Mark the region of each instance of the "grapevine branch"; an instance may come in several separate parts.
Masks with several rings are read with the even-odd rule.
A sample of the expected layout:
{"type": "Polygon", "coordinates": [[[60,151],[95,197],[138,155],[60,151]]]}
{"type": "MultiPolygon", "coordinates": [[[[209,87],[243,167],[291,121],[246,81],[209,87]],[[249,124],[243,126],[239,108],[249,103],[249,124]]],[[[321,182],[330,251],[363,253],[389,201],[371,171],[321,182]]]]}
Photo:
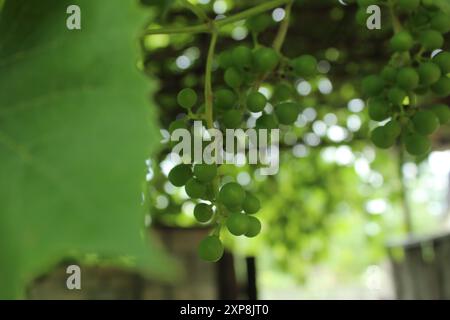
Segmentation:
{"type": "MultiPolygon", "coordinates": [[[[143,35],[168,34],[174,34],[187,33],[191,34],[198,33],[211,33],[215,32],[223,27],[232,23],[240,21],[262,13],[288,3],[292,2],[292,0],[271,0],[259,5],[241,12],[219,20],[211,21],[197,25],[193,26],[171,27],[146,30],[143,35]]],[[[194,5],[190,4],[196,8],[194,5]]]]}

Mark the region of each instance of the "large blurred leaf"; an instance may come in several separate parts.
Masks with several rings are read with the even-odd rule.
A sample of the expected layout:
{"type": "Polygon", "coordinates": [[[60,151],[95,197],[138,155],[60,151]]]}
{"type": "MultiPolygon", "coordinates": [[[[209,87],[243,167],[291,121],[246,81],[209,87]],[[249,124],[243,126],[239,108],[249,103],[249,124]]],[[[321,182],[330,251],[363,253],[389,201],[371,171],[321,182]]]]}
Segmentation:
{"type": "Polygon", "coordinates": [[[137,35],[142,24],[142,12],[134,0],[39,0],[7,0],[0,17],[0,279],[0,298],[20,297],[27,282],[38,273],[45,270],[64,256],[80,256],[87,253],[96,253],[109,258],[127,256],[139,266],[155,276],[167,276],[171,269],[165,257],[149,244],[143,230],[143,212],[141,204],[141,193],[145,172],[145,159],[158,142],[158,132],[147,99],[149,91],[147,80],[142,77],[136,67],[137,35]],[[82,14],[82,30],[69,31],[66,27],[66,7],[71,4],[80,5],[82,14]]]}

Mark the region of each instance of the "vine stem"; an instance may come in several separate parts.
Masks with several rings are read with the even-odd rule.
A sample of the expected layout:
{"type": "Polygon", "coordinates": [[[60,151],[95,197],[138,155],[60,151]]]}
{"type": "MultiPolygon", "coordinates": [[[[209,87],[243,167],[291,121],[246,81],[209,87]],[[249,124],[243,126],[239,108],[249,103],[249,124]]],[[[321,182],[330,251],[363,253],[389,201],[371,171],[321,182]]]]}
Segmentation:
{"type": "Polygon", "coordinates": [[[390,15],[392,20],[394,32],[396,33],[400,32],[403,28],[400,22],[395,14],[394,9],[394,3],[391,1],[393,0],[389,0],[387,4],[388,6],[390,15]]]}
{"type": "Polygon", "coordinates": [[[252,8],[245,10],[241,12],[219,20],[212,20],[206,23],[201,24],[193,26],[189,26],[166,28],[151,29],[144,32],[144,35],[167,34],[190,33],[188,34],[201,33],[212,33],[223,27],[232,23],[237,22],[262,13],[280,6],[288,3],[293,0],[271,0],[266,2],[252,8]]]}
{"type": "Polygon", "coordinates": [[[208,128],[213,128],[213,101],[212,78],[212,69],[214,58],[215,50],[217,42],[218,34],[217,29],[212,33],[211,37],[206,64],[205,77],[205,85],[204,89],[205,103],[205,116],[208,128]]]}
{"type": "Polygon", "coordinates": [[[398,159],[398,171],[400,183],[400,193],[402,208],[404,219],[404,226],[408,237],[413,235],[413,228],[412,217],[408,199],[407,196],[407,188],[405,184],[404,176],[403,171],[403,166],[405,162],[405,152],[403,146],[400,146],[398,150],[399,154],[398,159]]]}
{"type": "Polygon", "coordinates": [[[286,38],[287,32],[289,28],[290,19],[292,8],[293,2],[292,0],[287,3],[285,10],[285,18],[282,22],[279,29],[276,37],[273,43],[273,48],[279,53],[280,53],[284,42],[286,38]]]}
{"type": "Polygon", "coordinates": [[[200,20],[204,21],[208,21],[210,20],[208,16],[206,15],[205,11],[201,8],[193,4],[188,0],[179,0],[182,5],[184,6],[197,16],[200,20]]]}

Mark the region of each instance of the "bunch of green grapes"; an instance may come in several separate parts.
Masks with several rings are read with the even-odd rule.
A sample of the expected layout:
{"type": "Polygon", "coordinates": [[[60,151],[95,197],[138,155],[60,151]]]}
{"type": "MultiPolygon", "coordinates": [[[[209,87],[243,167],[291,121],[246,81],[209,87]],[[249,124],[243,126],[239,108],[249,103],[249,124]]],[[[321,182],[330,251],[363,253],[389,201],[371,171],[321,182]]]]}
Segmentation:
{"type": "MultiPolygon", "coordinates": [[[[200,94],[191,88],[184,88],[178,93],[177,100],[180,107],[185,109],[186,116],[171,123],[168,132],[181,128],[190,129],[193,120],[201,120],[206,127],[214,127],[221,130],[230,129],[247,128],[247,120],[252,116],[259,116],[256,120],[255,129],[274,129],[291,125],[296,121],[301,110],[296,91],[291,81],[284,81],[289,78],[295,79],[312,77],[316,74],[317,62],[313,56],[304,55],[291,59],[285,56],[273,46],[265,46],[257,43],[252,46],[243,44],[227,48],[223,51],[215,53],[214,62],[218,67],[214,72],[214,79],[212,97],[212,110],[213,118],[209,120],[204,101],[199,101],[200,94]],[[259,90],[262,83],[271,84],[274,89],[269,99],[259,90]],[[266,108],[269,104],[274,108],[266,108]]],[[[196,163],[176,165],[169,173],[168,179],[175,186],[184,187],[187,195],[196,202],[194,213],[195,218],[199,223],[212,225],[213,231],[199,244],[199,254],[202,259],[215,262],[221,258],[224,248],[220,238],[222,230],[226,228],[231,235],[238,236],[255,237],[261,232],[261,223],[255,216],[261,206],[259,199],[236,182],[223,183],[219,165],[213,164],[196,163]]],[[[265,30],[270,24],[270,16],[264,14],[249,18],[246,25],[254,35],[265,30]]]]}
{"type": "Polygon", "coordinates": [[[366,77],[362,83],[362,89],[368,100],[369,118],[382,123],[371,132],[371,140],[377,147],[385,149],[390,148],[399,140],[403,143],[409,154],[416,156],[420,156],[429,152],[431,148],[430,136],[442,125],[448,123],[450,119],[450,110],[447,105],[440,103],[422,105],[425,97],[430,101],[430,95],[437,98],[443,98],[450,95],[450,52],[438,51],[444,47],[444,35],[450,32],[450,15],[445,13],[439,8],[434,0],[398,0],[394,1],[358,0],[362,8],[370,4],[386,5],[392,14],[392,21],[395,33],[388,43],[392,54],[390,61],[379,74],[366,77]]]}

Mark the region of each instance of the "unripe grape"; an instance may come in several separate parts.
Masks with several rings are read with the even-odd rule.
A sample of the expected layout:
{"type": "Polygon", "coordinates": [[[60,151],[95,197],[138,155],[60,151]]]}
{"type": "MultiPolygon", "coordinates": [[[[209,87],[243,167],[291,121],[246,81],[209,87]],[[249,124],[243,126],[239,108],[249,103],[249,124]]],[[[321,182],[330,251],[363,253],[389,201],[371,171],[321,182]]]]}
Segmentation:
{"type": "Polygon", "coordinates": [[[444,76],[443,76],[434,84],[431,86],[433,92],[442,97],[446,97],[446,96],[450,95],[450,80],[448,77],[444,76]]]}
{"type": "Polygon", "coordinates": [[[291,99],[294,94],[294,90],[293,90],[292,86],[284,82],[280,82],[282,83],[279,83],[275,86],[272,98],[273,101],[277,102],[281,102],[286,101],[291,99]]]}
{"type": "Polygon", "coordinates": [[[396,34],[391,38],[390,42],[390,46],[393,51],[398,52],[402,52],[409,51],[412,47],[414,43],[414,41],[410,33],[406,31],[401,31],[396,34]]]}
{"type": "Polygon", "coordinates": [[[267,99],[266,98],[262,93],[255,91],[250,93],[247,97],[247,101],[246,102],[248,110],[255,113],[263,111],[267,103],[267,99]]]}
{"type": "Polygon", "coordinates": [[[297,119],[299,112],[299,105],[293,102],[283,102],[275,106],[275,113],[278,119],[279,123],[286,125],[290,125],[294,123],[297,119]]]}
{"type": "Polygon", "coordinates": [[[422,5],[427,8],[434,8],[435,6],[435,0],[421,0],[422,5]]]}
{"type": "Polygon", "coordinates": [[[208,236],[201,241],[198,248],[199,256],[204,260],[211,262],[215,262],[219,260],[223,256],[224,250],[223,244],[217,236],[208,236]]]}
{"type": "Polygon", "coordinates": [[[194,178],[192,178],[187,181],[185,188],[186,193],[190,198],[195,199],[199,199],[204,197],[206,193],[206,188],[205,184],[194,178]]]}
{"type": "Polygon", "coordinates": [[[371,135],[371,139],[374,145],[382,149],[387,149],[391,147],[395,144],[395,135],[394,137],[393,132],[389,127],[383,126],[379,126],[372,131],[371,135]]]}
{"type": "Polygon", "coordinates": [[[253,62],[253,57],[252,50],[246,46],[242,45],[240,45],[233,49],[232,53],[233,65],[240,69],[249,68],[252,66],[253,62]]]}
{"type": "Polygon", "coordinates": [[[239,127],[240,127],[241,123],[242,123],[243,115],[241,111],[237,110],[233,109],[235,110],[229,110],[225,112],[223,116],[222,121],[225,127],[229,129],[235,129],[239,127]]]}
{"type": "Polygon", "coordinates": [[[226,50],[228,51],[224,51],[219,55],[218,60],[218,61],[220,68],[225,69],[227,69],[234,66],[233,62],[232,53],[230,50],[226,50]]]}
{"type": "Polygon", "coordinates": [[[294,73],[298,76],[308,78],[306,77],[311,77],[315,75],[316,74],[317,66],[317,62],[316,58],[310,55],[303,55],[297,58],[296,58],[291,61],[291,66],[293,67],[294,73]]]}
{"type": "Polygon", "coordinates": [[[440,79],[441,75],[441,71],[439,67],[439,66],[434,63],[430,62],[427,62],[420,64],[418,68],[418,72],[420,79],[420,83],[423,85],[428,86],[436,82],[440,79]]]}
{"type": "Polygon", "coordinates": [[[245,236],[251,238],[256,236],[260,233],[261,229],[261,222],[256,217],[252,216],[247,216],[248,221],[247,226],[247,231],[245,234],[245,236]]]}
{"type": "Polygon", "coordinates": [[[235,235],[236,236],[244,235],[248,230],[248,226],[249,222],[248,216],[245,215],[241,213],[231,213],[227,219],[226,224],[227,227],[231,234],[235,235]]]}
{"type": "Polygon", "coordinates": [[[193,172],[195,177],[200,181],[205,183],[210,182],[216,177],[217,173],[217,166],[214,164],[195,164],[194,167],[193,172]]]}
{"type": "Polygon", "coordinates": [[[377,0],[357,0],[357,4],[361,7],[363,7],[365,9],[370,5],[377,4],[377,0]]]}
{"type": "Polygon", "coordinates": [[[220,109],[225,110],[233,108],[236,104],[238,100],[237,96],[236,95],[233,91],[226,89],[219,89],[214,95],[214,101],[215,107],[216,107],[220,109]]]}
{"type": "Polygon", "coordinates": [[[391,88],[388,92],[388,97],[390,102],[395,105],[401,105],[407,94],[406,93],[404,90],[394,87],[395,88],[391,88]]]}
{"type": "Polygon", "coordinates": [[[180,106],[187,109],[191,108],[196,104],[197,100],[197,95],[195,91],[193,89],[189,88],[185,88],[178,93],[177,97],[177,101],[180,106]]]}
{"type": "Polygon", "coordinates": [[[246,22],[247,27],[250,32],[260,33],[267,29],[273,22],[273,19],[269,16],[271,15],[263,14],[259,14],[261,15],[254,16],[247,19],[246,22]]]}
{"type": "Polygon", "coordinates": [[[390,121],[384,125],[386,131],[387,129],[388,131],[388,135],[392,138],[396,139],[401,133],[402,128],[398,120],[392,120],[390,121]]]}
{"type": "Polygon", "coordinates": [[[375,96],[380,94],[383,90],[385,85],[384,81],[380,76],[376,75],[371,75],[366,77],[365,77],[362,82],[362,89],[363,93],[367,96],[375,96]]]}
{"type": "Polygon", "coordinates": [[[224,78],[225,83],[230,87],[235,88],[237,88],[241,86],[244,80],[241,73],[237,69],[232,67],[233,68],[229,68],[225,71],[224,78]]]}
{"type": "Polygon", "coordinates": [[[187,182],[188,180],[192,178],[192,175],[191,166],[186,164],[181,164],[176,166],[169,172],[168,179],[172,185],[179,187],[184,186],[187,182]]]}
{"type": "Polygon", "coordinates": [[[365,8],[359,8],[356,13],[355,16],[355,20],[357,24],[357,25],[362,26],[366,26],[368,16],[369,16],[365,8]]]}
{"type": "Polygon", "coordinates": [[[442,12],[438,12],[432,17],[431,22],[431,28],[443,34],[448,33],[450,30],[450,17],[449,15],[442,12]]]}
{"type": "Polygon", "coordinates": [[[444,38],[443,37],[438,31],[432,30],[428,30],[423,32],[419,35],[419,41],[422,46],[427,50],[433,50],[441,48],[444,42],[444,38]]]}
{"type": "Polygon", "coordinates": [[[371,98],[368,102],[368,111],[370,119],[374,120],[375,121],[382,121],[390,117],[390,107],[389,102],[383,99],[379,98],[371,98]]]}
{"type": "Polygon", "coordinates": [[[412,155],[416,156],[420,156],[425,154],[430,151],[431,147],[431,143],[429,139],[426,137],[417,133],[413,133],[406,136],[405,141],[405,146],[407,151],[412,155]]]}
{"type": "Polygon", "coordinates": [[[187,129],[187,126],[185,120],[181,119],[180,120],[176,120],[171,123],[169,127],[169,132],[172,133],[176,130],[179,129],[187,129]]]}
{"type": "Polygon", "coordinates": [[[211,220],[213,213],[211,206],[205,203],[200,203],[196,205],[194,209],[194,216],[198,222],[205,223],[211,220]]]}
{"type": "Polygon", "coordinates": [[[404,12],[408,12],[416,10],[419,6],[420,4],[420,0],[397,0],[397,3],[398,9],[404,12]]]}
{"type": "Polygon", "coordinates": [[[397,75],[396,79],[396,83],[398,87],[407,91],[413,90],[414,89],[418,87],[420,79],[418,74],[414,69],[409,67],[405,67],[405,68],[400,69],[397,75]]]}
{"type": "Polygon", "coordinates": [[[218,197],[219,201],[224,204],[227,208],[234,208],[242,205],[244,201],[246,196],[245,191],[242,187],[242,186],[237,183],[232,182],[226,184],[220,189],[218,197]]]}
{"type": "Polygon", "coordinates": [[[245,199],[242,205],[243,210],[248,214],[253,214],[257,213],[260,209],[261,206],[258,198],[252,194],[248,192],[247,191],[245,199]]]}
{"type": "Polygon", "coordinates": [[[416,113],[412,119],[415,129],[418,133],[424,135],[428,135],[433,133],[438,129],[439,125],[439,120],[435,114],[433,112],[429,111],[420,111],[416,113]]]}
{"type": "Polygon", "coordinates": [[[441,125],[447,124],[449,122],[450,118],[450,107],[444,104],[436,104],[431,107],[431,111],[435,113],[435,114],[438,118],[441,125]]]}
{"type": "Polygon", "coordinates": [[[450,52],[441,52],[435,56],[432,61],[437,64],[440,68],[442,72],[442,74],[446,74],[450,72],[450,52]]]}
{"type": "Polygon", "coordinates": [[[253,58],[255,69],[259,72],[264,73],[272,71],[278,64],[280,59],[279,55],[274,49],[265,47],[261,47],[261,48],[256,49],[254,53],[253,54],[253,58]]]}
{"type": "Polygon", "coordinates": [[[389,66],[385,66],[387,67],[384,67],[381,73],[381,77],[384,78],[382,79],[388,82],[394,82],[396,78],[397,72],[397,70],[393,67],[389,66]]]}
{"type": "Polygon", "coordinates": [[[256,128],[261,129],[268,129],[266,130],[276,129],[278,126],[277,121],[273,115],[271,114],[264,114],[256,120],[256,128]]]}

